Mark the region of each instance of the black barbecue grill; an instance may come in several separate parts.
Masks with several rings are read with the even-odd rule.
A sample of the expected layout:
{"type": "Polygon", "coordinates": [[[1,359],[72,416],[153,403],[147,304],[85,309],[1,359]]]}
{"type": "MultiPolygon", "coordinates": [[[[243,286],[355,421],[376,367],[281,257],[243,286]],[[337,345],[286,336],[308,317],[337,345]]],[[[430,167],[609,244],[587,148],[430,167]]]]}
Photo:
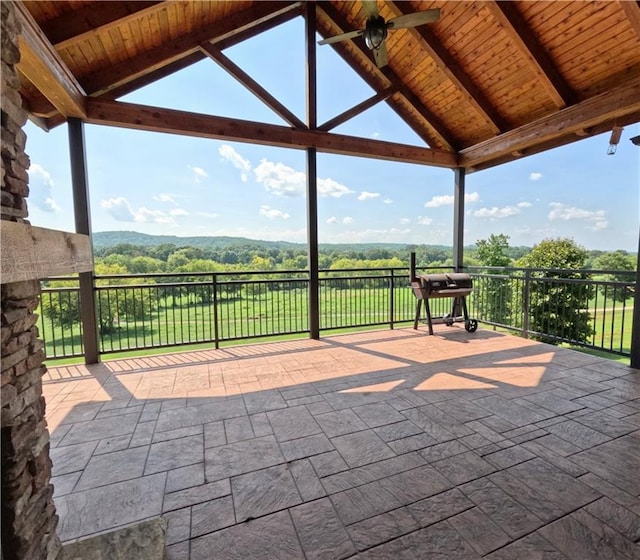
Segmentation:
{"type": "Polygon", "coordinates": [[[465,328],[469,333],[477,331],[478,321],[469,317],[465,298],[473,291],[473,282],[471,276],[465,273],[428,274],[416,276],[415,253],[411,253],[411,286],[417,299],[416,311],[413,329],[417,329],[420,316],[422,303],[424,303],[429,334],[433,336],[433,320],[429,300],[437,298],[453,298],[451,314],[434,319],[451,326],[457,320],[464,320],[465,328]],[[460,316],[460,309],[463,314],[460,316]]]}

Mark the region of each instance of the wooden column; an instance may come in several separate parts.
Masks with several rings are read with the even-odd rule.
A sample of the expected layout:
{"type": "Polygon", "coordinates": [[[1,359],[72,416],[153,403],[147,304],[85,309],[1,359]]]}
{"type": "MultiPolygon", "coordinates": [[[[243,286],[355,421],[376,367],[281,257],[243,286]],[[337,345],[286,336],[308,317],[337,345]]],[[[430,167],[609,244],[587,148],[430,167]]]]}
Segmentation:
{"type": "Polygon", "coordinates": [[[454,270],[457,272],[461,270],[463,266],[464,236],[464,219],[465,197],[465,168],[458,168],[454,169],[455,177],[454,206],[454,220],[453,243],[453,260],[454,270]]]}
{"type": "MultiPolygon", "coordinates": [[[[318,238],[317,175],[317,154],[315,148],[306,148],[307,204],[307,224],[309,283],[309,291],[308,310],[310,337],[317,340],[320,335],[319,302],[319,261],[318,238]]],[[[316,54],[315,45],[316,21],[315,2],[307,2],[305,8],[306,25],[305,27],[307,125],[309,129],[316,130],[317,124],[316,54]]]]}
{"type": "MultiPolygon", "coordinates": [[[[75,224],[76,232],[91,236],[90,210],[84,129],[84,124],[79,118],[69,117],[68,125],[71,171],[75,224]]],[[[96,310],[94,289],[93,272],[79,272],[80,298],[80,310],[83,334],[83,341],[85,364],[96,363],[100,361],[96,310]]]]}

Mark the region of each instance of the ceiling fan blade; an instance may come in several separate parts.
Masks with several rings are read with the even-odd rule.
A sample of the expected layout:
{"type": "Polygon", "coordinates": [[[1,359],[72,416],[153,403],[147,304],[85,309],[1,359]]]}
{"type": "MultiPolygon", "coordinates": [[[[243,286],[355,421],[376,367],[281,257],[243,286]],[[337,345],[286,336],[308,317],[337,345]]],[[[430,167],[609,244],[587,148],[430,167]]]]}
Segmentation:
{"type": "Polygon", "coordinates": [[[377,4],[377,0],[362,0],[362,4],[365,11],[367,15],[367,19],[378,16],[379,14],[377,4]]]}
{"type": "Polygon", "coordinates": [[[388,56],[386,47],[385,43],[381,43],[383,44],[377,49],[373,49],[373,54],[377,67],[382,68],[388,64],[388,56]]]}
{"type": "Polygon", "coordinates": [[[349,32],[326,38],[318,42],[318,45],[330,44],[350,39],[357,37],[363,34],[365,30],[357,30],[349,32]]]}
{"type": "Polygon", "coordinates": [[[392,19],[387,22],[387,29],[397,29],[410,28],[437,21],[440,16],[440,9],[432,9],[429,10],[402,15],[392,19]]]}

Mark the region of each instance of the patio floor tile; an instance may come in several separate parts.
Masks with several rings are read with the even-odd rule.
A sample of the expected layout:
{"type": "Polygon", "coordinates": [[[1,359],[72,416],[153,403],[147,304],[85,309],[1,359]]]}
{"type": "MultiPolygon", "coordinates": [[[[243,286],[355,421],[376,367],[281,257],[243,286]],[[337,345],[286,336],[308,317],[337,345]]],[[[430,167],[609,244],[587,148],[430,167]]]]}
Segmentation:
{"type": "Polygon", "coordinates": [[[288,512],[283,511],[209,534],[192,540],[190,560],[209,560],[213,558],[223,558],[231,560],[253,560],[259,558],[271,558],[281,560],[302,560],[304,556],[294,527],[288,512]]]}
{"type": "Polygon", "coordinates": [[[234,500],[234,504],[237,521],[241,522],[266,515],[301,503],[301,498],[287,465],[279,465],[231,478],[231,488],[234,500]]]}

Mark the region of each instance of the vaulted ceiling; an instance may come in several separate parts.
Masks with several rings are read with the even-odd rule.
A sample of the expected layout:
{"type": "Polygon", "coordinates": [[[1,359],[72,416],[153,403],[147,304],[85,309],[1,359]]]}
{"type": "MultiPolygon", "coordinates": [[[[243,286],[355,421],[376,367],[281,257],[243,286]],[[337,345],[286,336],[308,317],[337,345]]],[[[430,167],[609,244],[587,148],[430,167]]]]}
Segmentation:
{"type": "MultiPolygon", "coordinates": [[[[368,16],[362,2],[212,1],[35,1],[18,3],[23,27],[20,65],[21,93],[33,119],[45,128],[55,127],[71,115],[89,122],[299,148],[314,147],[321,151],[407,161],[473,170],[484,168],[640,121],[640,3],[633,1],[381,1],[376,4],[385,20],[420,10],[440,8],[439,21],[411,29],[395,30],[387,36],[388,65],[379,69],[361,37],[317,48],[334,48],[376,93],[372,97],[327,122],[302,121],[224,55],[225,48],[296,17],[304,17],[320,36],[326,37],[362,28],[368,16]],[[234,120],[221,115],[204,115],[119,102],[120,97],[207,57],[215,60],[283,118],[285,126],[234,120]],[[350,137],[330,132],[335,127],[372,106],[385,102],[425,141],[423,146],[408,146],[350,137]]],[[[313,48],[306,55],[313,59],[313,48]]]]}

